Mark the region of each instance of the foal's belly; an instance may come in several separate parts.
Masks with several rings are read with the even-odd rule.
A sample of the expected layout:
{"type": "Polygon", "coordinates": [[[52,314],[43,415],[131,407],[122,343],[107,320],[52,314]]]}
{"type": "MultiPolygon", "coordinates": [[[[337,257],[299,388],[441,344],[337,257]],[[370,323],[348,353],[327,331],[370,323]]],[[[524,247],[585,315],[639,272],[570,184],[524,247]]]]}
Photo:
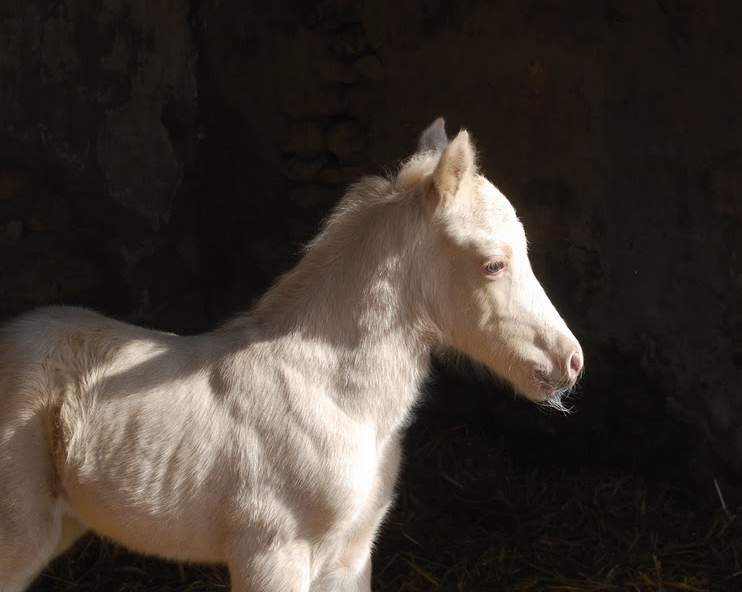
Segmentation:
{"type": "Polygon", "coordinates": [[[188,491],[188,486],[184,484],[170,491],[152,495],[145,488],[140,494],[124,478],[111,483],[110,475],[101,474],[93,478],[88,476],[70,474],[62,485],[72,515],[95,532],[136,551],[171,559],[207,562],[221,562],[225,560],[225,531],[223,527],[223,517],[219,509],[219,501],[223,496],[221,491],[202,486],[197,490],[188,491]]]}
{"type": "Polygon", "coordinates": [[[218,434],[206,434],[198,423],[186,415],[180,418],[177,408],[163,421],[151,421],[153,410],[144,405],[138,412],[127,414],[115,404],[103,410],[93,410],[88,419],[79,420],[70,440],[59,472],[62,488],[73,515],[96,532],[134,550],[167,558],[211,562],[224,561],[225,531],[224,500],[232,485],[229,473],[234,462],[218,434]]]}
{"type": "Polygon", "coordinates": [[[211,563],[220,563],[226,560],[223,533],[204,520],[199,519],[198,514],[203,514],[203,508],[192,509],[191,515],[181,517],[173,513],[169,516],[160,512],[155,515],[139,509],[134,503],[124,508],[113,508],[93,495],[95,491],[87,489],[83,492],[71,488],[66,492],[72,516],[98,534],[122,545],[133,551],[167,559],[211,563]]]}

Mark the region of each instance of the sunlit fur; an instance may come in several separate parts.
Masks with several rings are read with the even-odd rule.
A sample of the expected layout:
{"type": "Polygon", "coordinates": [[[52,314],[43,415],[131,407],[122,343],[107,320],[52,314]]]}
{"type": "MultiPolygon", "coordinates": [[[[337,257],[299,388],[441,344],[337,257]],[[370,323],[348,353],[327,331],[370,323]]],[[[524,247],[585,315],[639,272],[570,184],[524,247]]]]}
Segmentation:
{"type": "Polygon", "coordinates": [[[129,325],[81,308],[53,307],[33,311],[7,324],[0,334],[0,592],[23,591],[46,564],[89,529],[140,552],[180,560],[227,563],[234,590],[246,592],[369,592],[373,541],[392,500],[401,454],[401,439],[430,366],[430,352],[438,346],[454,347],[505,379],[527,397],[559,407],[560,393],[574,384],[568,357],[580,348],[534,278],[528,263],[524,231],[508,201],[476,171],[474,147],[465,131],[448,143],[441,119],[423,133],[420,150],[389,178],[366,178],[350,189],[294,269],[282,276],[253,309],[203,336],[182,337],[129,325]],[[483,272],[483,257],[505,257],[509,267],[494,279],[483,272]]]}

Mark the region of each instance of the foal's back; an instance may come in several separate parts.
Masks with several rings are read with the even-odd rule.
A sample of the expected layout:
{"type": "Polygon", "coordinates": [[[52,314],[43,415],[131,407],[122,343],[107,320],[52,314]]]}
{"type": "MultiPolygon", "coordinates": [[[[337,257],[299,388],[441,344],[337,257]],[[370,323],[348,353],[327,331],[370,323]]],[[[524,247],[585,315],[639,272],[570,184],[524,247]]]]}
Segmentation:
{"type": "MultiPolygon", "coordinates": [[[[0,378],[2,385],[0,396],[4,403],[0,413],[4,425],[15,417],[22,408],[35,413],[57,407],[75,398],[90,398],[110,390],[111,382],[125,377],[133,387],[148,373],[147,380],[153,385],[173,377],[179,370],[192,366],[193,341],[170,334],[132,325],[106,317],[90,310],[76,307],[57,306],[38,309],[21,316],[0,329],[0,378]],[[4,413],[8,405],[17,406],[14,413],[4,413]]],[[[120,384],[126,390],[136,390],[120,384]]]]}

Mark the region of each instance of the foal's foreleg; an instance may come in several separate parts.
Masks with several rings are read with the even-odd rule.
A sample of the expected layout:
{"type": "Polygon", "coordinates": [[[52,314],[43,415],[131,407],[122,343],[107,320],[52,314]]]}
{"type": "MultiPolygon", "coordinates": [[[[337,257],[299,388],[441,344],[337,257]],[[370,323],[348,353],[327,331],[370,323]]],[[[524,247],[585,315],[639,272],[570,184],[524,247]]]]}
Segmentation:
{"type": "Polygon", "coordinates": [[[310,592],[310,556],[307,543],[295,542],[274,545],[267,549],[255,552],[249,549],[255,543],[247,538],[238,537],[229,545],[228,562],[233,592],[310,592]]]}
{"type": "Polygon", "coordinates": [[[312,583],[311,592],[371,592],[371,560],[373,545],[380,525],[392,502],[388,502],[367,519],[346,543],[339,556],[325,568],[318,578],[312,583]]]}
{"type": "Polygon", "coordinates": [[[401,461],[401,447],[396,443],[391,449],[382,469],[380,470],[377,494],[374,501],[369,508],[366,518],[361,520],[342,548],[338,557],[326,567],[317,579],[312,583],[311,592],[370,592],[372,571],[371,560],[373,545],[385,517],[392,505],[394,489],[401,461]]]}

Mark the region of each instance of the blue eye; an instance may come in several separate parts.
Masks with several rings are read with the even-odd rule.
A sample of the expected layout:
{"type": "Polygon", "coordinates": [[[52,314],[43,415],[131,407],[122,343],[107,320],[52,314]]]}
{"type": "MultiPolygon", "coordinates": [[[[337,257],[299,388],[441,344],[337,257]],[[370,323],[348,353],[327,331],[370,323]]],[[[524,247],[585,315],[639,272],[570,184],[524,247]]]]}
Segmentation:
{"type": "Polygon", "coordinates": [[[492,275],[496,274],[503,270],[506,266],[503,261],[490,261],[484,265],[484,269],[487,274],[492,275]]]}

